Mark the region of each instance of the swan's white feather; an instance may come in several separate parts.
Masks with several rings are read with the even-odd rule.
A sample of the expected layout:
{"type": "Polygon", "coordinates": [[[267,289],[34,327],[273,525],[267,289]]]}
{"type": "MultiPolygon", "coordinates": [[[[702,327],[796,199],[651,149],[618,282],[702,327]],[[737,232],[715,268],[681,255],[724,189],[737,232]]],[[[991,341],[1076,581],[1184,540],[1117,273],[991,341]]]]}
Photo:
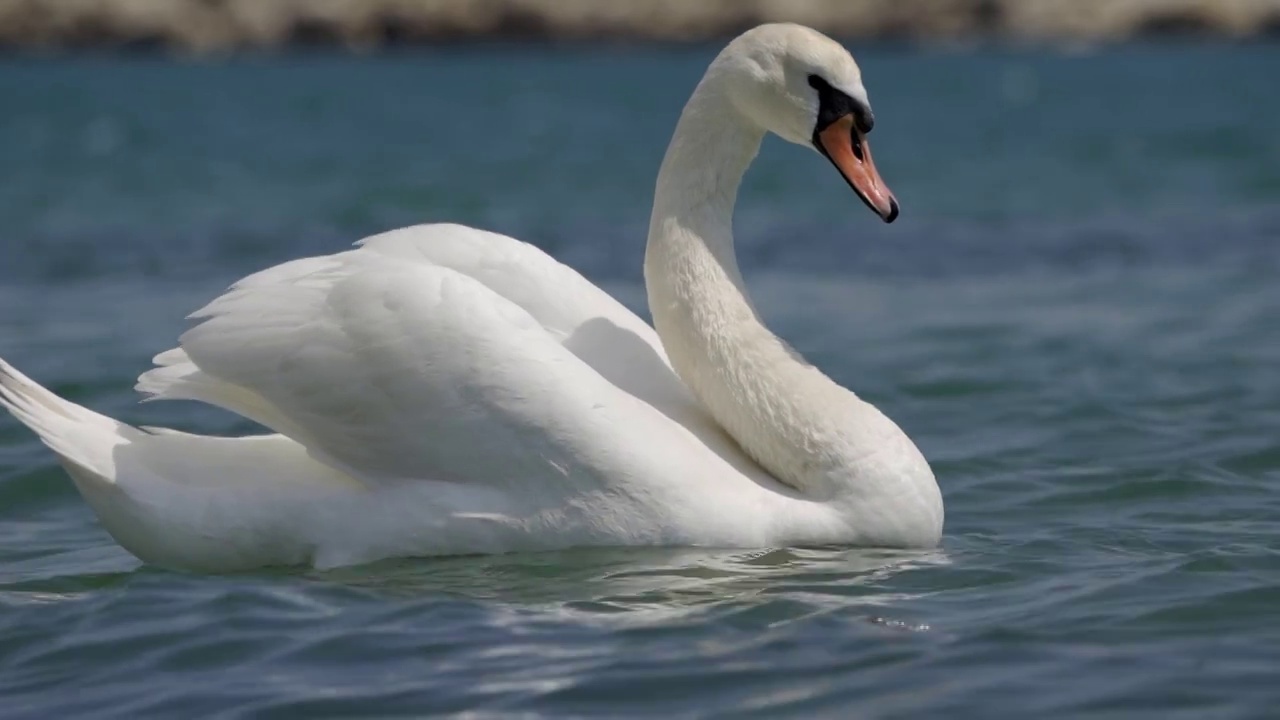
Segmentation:
{"type": "MultiPolygon", "coordinates": [[[[638,432],[665,449],[649,455],[633,445],[630,451],[597,435],[536,433],[518,438],[541,462],[523,464],[524,474],[508,471],[512,453],[504,453],[499,442],[452,455],[469,469],[489,468],[496,474],[444,480],[437,476],[391,481],[372,473],[353,474],[315,459],[305,446],[284,435],[224,438],[131,427],[63,400],[0,360],[0,403],[50,446],[115,541],[144,561],[167,567],[220,571],[275,565],[309,564],[326,568],[400,556],[540,550],[587,545],[684,544],[755,546],[783,539],[802,528],[805,535],[833,541],[847,530],[836,515],[820,505],[776,494],[776,488],[756,484],[686,438],[687,452],[679,452],[682,432],[646,413],[623,419],[594,404],[580,420],[599,432],[620,438],[638,432]]],[[[483,431],[502,432],[501,421],[483,431]]]]}
{"type": "Polygon", "coordinates": [[[280,434],[246,438],[219,438],[129,427],[61,399],[6,365],[1,401],[53,449],[117,542],[146,561],[177,568],[220,569],[301,563],[331,566],[390,556],[545,549],[597,544],[666,544],[756,545],[781,532],[837,538],[844,525],[830,509],[795,498],[752,464],[697,408],[658,352],[643,337],[622,327],[644,322],[568,268],[512,238],[451,226],[423,226],[373,238],[354,251],[290,262],[250,276],[192,316],[198,323],[140,379],[138,388],[156,398],[201,400],[252,417],[280,434]],[[527,267],[548,280],[540,287],[524,276],[507,290],[534,308],[551,327],[469,275],[433,262],[428,251],[439,229],[450,239],[469,232],[488,265],[486,279],[501,285],[501,257],[514,277],[527,267]]]}
{"type": "Polygon", "coordinates": [[[374,484],[425,479],[505,484],[575,462],[607,464],[618,441],[603,418],[634,424],[636,416],[658,414],[654,405],[695,415],[696,409],[635,315],[577,274],[528,245],[503,236],[452,226],[422,226],[372,238],[355,251],[291,262],[248,278],[192,316],[200,323],[183,335],[181,348],[158,356],[159,367],[140,378],[139,388],[157,397],[196,399],[232,409],[296,440],[318,457],[374,484]],[[436,262],[436,244],[454,268],[436,262]],[[486,437],[487,450],[478,453],[473,439],[486,437]],[[454,267],[479,273],[489,285],[454,267]],[[584,457],[599,448],[600,459],[584,457]]]}

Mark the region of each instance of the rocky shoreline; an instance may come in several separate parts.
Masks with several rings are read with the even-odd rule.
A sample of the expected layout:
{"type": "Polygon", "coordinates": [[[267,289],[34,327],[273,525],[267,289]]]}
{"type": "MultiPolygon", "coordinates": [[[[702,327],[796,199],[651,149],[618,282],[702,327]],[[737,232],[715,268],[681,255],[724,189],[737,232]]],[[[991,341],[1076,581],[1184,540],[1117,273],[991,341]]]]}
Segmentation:
{"type": "Polygon", "coordinates": [[[205,53],[255,48],[336,46],[360,50],[390,46],[493,39],[550,40],[619,39],[642,41],[694,41],[727,36],[760,22],[788,20],[803,23],[846,38],[953,39],[987,38],[1037,41],[1102,42],[1157,35],[1245,38],[1280,35],[1280,0],[0,0],[0,48],[21,50],[152,49],[205,53]]]}

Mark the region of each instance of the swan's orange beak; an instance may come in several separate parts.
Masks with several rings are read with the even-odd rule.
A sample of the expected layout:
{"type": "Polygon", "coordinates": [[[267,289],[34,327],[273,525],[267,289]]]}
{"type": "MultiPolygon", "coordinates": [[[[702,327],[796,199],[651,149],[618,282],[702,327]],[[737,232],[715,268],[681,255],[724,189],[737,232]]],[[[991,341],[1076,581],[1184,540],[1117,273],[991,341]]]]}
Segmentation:
{"type": "Polygon", "coordinates": [[[856,127],[853,114],[848,114],[833,122],[817,134],[818,147],[836,167],[862,200],[886,222],[893,222],[899,214],[899,207],[895,198],[880,176],[874,164],[865,133],[856,127]]]}

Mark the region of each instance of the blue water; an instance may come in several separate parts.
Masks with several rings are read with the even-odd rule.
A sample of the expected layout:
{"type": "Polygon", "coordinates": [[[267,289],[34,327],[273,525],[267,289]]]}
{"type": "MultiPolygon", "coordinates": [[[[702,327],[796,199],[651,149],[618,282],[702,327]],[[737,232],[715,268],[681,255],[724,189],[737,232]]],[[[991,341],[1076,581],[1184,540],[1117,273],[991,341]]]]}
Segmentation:
{"type": "MultiPolygon", "coordinates": [[[[109,539],[46,450],[17,421],[0,417],[0,717],[166,717],[493,716],[1267,718],[1280,698],[1280,167],[1278,46],[1129,46],[1091,53],[867,48],[859,53],[879,123],[871,138],[879,167],[904,207],[897,224],[879,225],[817,154],[770,141],[744,185],[736,229],[744,272],[770,325],[824,370],[895,417],[932,461],[947,503],[947,535],[938,551],[631,549],[400,561],[324,573],[304,570],[207,577],[143,567],[109,539]]],[[[183,318],[239,276],[286,258],[336,251],[365,234],[410,223],[453,219],[536,242],[643,313],[640,266],[653,177],[678,111],[716,48],[543,49],[492,46],[368,57],[269,55],[203,64],[140,58],[5,59],[0,71],[0,354],[61,394],[127,421],[224,434],[254,430],[246,422],[200,405],[136,403],[131,382],[184,328],[183,318]]]]}

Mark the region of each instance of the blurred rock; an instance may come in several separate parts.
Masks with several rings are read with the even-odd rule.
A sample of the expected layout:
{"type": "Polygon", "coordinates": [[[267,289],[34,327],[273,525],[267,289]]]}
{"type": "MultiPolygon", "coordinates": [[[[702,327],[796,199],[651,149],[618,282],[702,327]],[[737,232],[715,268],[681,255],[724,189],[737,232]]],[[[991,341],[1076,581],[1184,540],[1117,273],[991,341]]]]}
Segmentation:
{"type": "Polygon", "coordinates": [[[1080,41],[1111,40],[1151,34],[1183,34],[1239,38],[1280,32],[1280,0],[0,0],[0,46],[23,48],[169,48],[193,53],[293,45],[338,45],[358,49],[387,45],[481,39],[619,39],[685,41],[727,36],[760,22],[786,20],[807,24],[841,37],[952,39],[993,37],[1080,41]]]}

